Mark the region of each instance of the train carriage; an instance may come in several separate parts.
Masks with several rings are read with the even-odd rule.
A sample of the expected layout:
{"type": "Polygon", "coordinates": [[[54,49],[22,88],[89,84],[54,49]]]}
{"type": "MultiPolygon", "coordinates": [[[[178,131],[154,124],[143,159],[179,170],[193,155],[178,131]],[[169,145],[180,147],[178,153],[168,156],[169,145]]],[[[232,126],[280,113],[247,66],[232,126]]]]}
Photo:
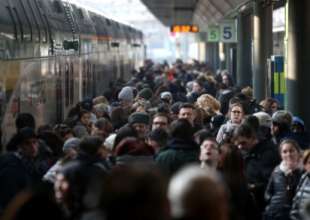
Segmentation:
{"type": "Polygon", "coordinates": [[[3,134],[2,142],[6,143],[15,130],[14,120],[19,112],[30,112],[35,116],[38,126],[49,123],[54,123],[62,121],[72,106],[86,97],[92,97],[102,94],[111,81],[121,78],[125,80],[129,79],[131,70],[142,62],[144,51],[142,33],[137,30],[96,13],[66,2],[58,0],[0,0],[0,102],[1,126],[3,134]]]}

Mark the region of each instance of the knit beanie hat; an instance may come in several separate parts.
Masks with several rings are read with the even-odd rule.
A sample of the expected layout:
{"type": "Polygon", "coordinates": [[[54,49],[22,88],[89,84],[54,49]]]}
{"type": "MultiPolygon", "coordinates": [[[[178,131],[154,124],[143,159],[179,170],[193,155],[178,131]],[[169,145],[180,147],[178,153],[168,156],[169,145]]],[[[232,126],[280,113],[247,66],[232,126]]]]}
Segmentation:
{"type": "Polygon", "coordinates": [[[150,120],[150,118],[148,114],[143,112],[136,112],[130,115],[128,121],[130,125],[131,123],[131,125],[136,123],[140,123],[148,125],[150,120]]]}
{"type": "Polygon", "coordinates": [[[81,142],[79,138],[72,137],[72,138],[67,139],[64,144],[63,147],[63,152],[65,152],[70,149],[73,148],[77,148],[79,146],[80,142],[81,142]]]}
{"type": "Polygon", "coordinates": [[[133,89],[131,87],[127,86],[125,87],[123,87],[120,92],[119,91],[118,98],[119,100],[132,101],[134,98],[133,89]]]}
{"type": "Polygon", "coordinates": [[[143,98],[147,100],[150,100],[152,98],[153,94],[152,90],[149,88],[146,88],[142,89],[140,92],[139,90],[138,97],[143,98]]]}

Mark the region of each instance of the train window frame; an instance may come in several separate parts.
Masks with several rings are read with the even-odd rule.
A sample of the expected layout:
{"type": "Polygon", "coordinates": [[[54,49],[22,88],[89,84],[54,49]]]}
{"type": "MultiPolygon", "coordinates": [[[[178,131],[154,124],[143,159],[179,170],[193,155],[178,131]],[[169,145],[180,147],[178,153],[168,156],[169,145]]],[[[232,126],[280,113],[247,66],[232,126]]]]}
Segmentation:
{"type": "Polygon", "coordinates": [[[20,39],[23,43],[24,39],[24,30],[23,25],[20,18],[19,14],[16,8],[17,7],[13,7],[12,9],[15,14],[19,28],[20,34],[20,39]]]}
{"type": "Polygon", "coordinates": [[[41,41],[41,32],[39,24],[37,20],[37,18],[32,5],[30,1],[31,0],[27,0],[28,5],[31,12],[34,23],[36,27],[35,29],[37,29],[37,38],[36,38],[33,40],[37,43],[40,43],[41,41]]]}
{"type": "Polygon", "coordinates": [[[30,37],[29,41],[27,40],[25,41],[32,42],[33,38],[33,29],[32,24],[28,15],[26,11],[26,9],[23,1],[19,1],[25,17],[27,21],[29,27],[30,33],[30,37]]]}
{"type": "Polygon", "coordinates": [[[14,29],[13,37],[14,35],[14,40],[17,40],[18,38],[18,36],[17,25],[14,17],[13,14],[12,10],[10,6],[6,6],[6,8],[8,12],[12,22],[14,26],[13,31],[14,29]]]}
{"type": "MultiPolygon", "coordinates": [[[[39,5],[38,0],[33,0],[34,4],[36,8],[41,21],[42,26],[44,34],[41,39],[42,41],[42,43],[47,43],[48,41],[48,35],[47,24],[46,24],[44,19],[43,18],[42,9],[39,5]]],[[[41,32],[41,27],[40,30],[41,32]]]]}

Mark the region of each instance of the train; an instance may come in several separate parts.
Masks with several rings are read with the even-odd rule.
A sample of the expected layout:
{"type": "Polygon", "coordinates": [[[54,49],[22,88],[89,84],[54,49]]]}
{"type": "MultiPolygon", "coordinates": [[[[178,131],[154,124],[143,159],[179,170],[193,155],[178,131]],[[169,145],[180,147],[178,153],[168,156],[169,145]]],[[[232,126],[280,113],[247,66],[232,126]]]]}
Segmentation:
{"type": "Polygon", "coordinates": [[[6,143],[15,131],[15,119],[19,112],[29,112],[35,116],[37,126],[62,122],[71,108],[86,97],[94,97],[103,93],[110,83],[118,79],[128,80],[131,75],[131,70],[137,69],[143,62],[145,58],[145,46],[142,32],[130,26],[116,21],[103,15],[68,2],[59,0],[0,0],[0,118],[2,133],[2,144],[6,143]]]}

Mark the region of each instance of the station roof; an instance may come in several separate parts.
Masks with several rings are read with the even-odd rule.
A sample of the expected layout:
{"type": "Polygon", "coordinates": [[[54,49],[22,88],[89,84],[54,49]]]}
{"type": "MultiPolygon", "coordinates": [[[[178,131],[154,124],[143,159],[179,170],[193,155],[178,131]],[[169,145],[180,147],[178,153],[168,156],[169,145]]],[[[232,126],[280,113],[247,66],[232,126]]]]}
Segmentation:
{"type": "Polygon", "coordinates": [[[210,24],[216,24],[223,19],[231,16],[234,12],[234,11],[246,6],[246,5],[253,1],[247,0],[141,0],[149,9],[164,25],[169,26],[176,25],[193,24],[197,25],[201,28],[206,28],[210,24]]]}
{"type": "MultiPolygon", "coordinates": [[[[180,25],[192,24],[197,25],[202,29],[206,29],[208,25],[212,24],[216,24],[222,20],[230,18],[235,17],[239,11],[248,11],[252,10],[253,0],[141,0],[149,9],[165,26],[180,25]]],[[[272,2],[274,9],[284,6],[286,0],[260,0],[262,4],[269,4],[272,2]]]]}

